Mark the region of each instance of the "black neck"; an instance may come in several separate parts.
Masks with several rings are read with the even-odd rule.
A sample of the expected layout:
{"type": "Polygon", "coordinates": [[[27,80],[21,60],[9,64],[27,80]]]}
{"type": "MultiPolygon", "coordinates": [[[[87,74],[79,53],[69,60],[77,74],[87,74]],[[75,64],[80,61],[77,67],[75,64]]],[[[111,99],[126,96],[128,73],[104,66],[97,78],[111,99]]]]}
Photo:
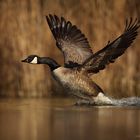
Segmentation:
{"type": "Polygon", "coordinates": [[[38,64],[46,64],[50,67],[51,71],[52,71],[57,68],[61,66],[54,60],[48,57],[40,57],[38,60],[38,64]]]}

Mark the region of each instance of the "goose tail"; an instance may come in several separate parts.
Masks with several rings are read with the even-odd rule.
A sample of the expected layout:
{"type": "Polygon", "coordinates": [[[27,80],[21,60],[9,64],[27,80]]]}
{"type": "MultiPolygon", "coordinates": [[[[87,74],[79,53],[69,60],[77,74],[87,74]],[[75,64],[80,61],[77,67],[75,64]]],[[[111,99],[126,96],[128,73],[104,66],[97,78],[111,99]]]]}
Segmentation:
{"type": "Polygon", "coordinates": [[[99,92],[97,96],[95,97],[93,97],[94,103],[97,105],[113,105],[113,103],[112,99],[106,96],[103,92],[99,92]]]}

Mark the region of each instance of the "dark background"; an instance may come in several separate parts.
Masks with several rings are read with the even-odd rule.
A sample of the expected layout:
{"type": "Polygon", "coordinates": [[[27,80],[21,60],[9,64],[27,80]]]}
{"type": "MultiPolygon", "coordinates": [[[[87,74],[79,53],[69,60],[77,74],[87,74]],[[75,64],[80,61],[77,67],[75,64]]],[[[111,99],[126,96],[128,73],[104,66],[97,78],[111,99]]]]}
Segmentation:
{"type": "MultiPolygon", "coordinates": [[[[36,54],[40,56],[49,56],[57,60],[61,64],[63,64],[63,59],[62,55],[59,51],[55,46],[55,41],[46,22],[45,16],[49,14],[49,13],[58,15],[59,16],[63,16],[74,24],[76,24],[85,34],[88,38],[94,52],[95,52],[103,47],[107,44],[108,40],[113,40],[119,35],[123,32],[124,27],[126,18],[134,17],[140,18],[140,1],[138,0],[91,0],[21,0],[0,0],[0,97],[42,97],[50,95],[54,92],[59,90],[53,86],[54,85],[50,76],[49,67],[42,65],[33,65],[25,64],[21,63],[21,60],[30,54],[36,54]]],[[[132,47],[129,48],[123,56],[118,59],[115,63],[108,66],[106,70],[102,71],[98,74],[93,76],[93,80],[99,84],[105,91],[109,95],[115,97],[138,96],[140,95],[140,65],[139,61],[140,49],[139,42],[140,44],[140,36],[138,36],[134,43],[132,47]]]]}

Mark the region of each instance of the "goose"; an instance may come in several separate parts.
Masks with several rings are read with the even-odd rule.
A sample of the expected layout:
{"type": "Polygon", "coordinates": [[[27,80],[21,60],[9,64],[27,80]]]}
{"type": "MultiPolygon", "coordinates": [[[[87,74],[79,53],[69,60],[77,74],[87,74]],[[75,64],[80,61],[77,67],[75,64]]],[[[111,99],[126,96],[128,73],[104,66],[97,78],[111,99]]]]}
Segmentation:
{"type": "Polygon", "coordinates": [[[93,52],[87,39],[85,36],[77,26],[68,21],[63,17],[57,17],[59,16],[49,14],[46,18],[49,27],[55,39],[57,48],[63,53],[64,59],[64,66],[62,66],[53,59],[49,57],[41,57],[37,55],[31,55],[21,61],[26,63],[35,64],[47,64],[50,68],[52,77],[59,83],[59,85],[63,87],[68,94],[76,96],[80,100],[77,100],[76,105],[86,104],[90,105],[94,105],[102,103],[112,104],[111,100],[105,93],[100,86],[95,83],[91,77],[93,75],[104,69],[109,64],[114,62],[116,58],[122,55],[125,51],[133,42],[138,34],[138,28],[140,27],[140,23],[138,19],[133,20],[132,18],[126,21],[125,27],[123,32],[118,38],[111,42],[109,41],[107,45],[96,53],[93,52]]]}

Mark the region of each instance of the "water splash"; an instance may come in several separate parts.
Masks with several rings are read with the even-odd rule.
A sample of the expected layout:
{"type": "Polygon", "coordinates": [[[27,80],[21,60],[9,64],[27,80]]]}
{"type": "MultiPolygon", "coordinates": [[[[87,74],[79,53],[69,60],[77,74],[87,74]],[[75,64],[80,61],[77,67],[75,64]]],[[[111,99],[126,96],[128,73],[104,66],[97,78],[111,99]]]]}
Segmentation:
{"type": "Polygon", "coordinates": [[[106,96],[102,93],[99,93],[97,97],[93,98],[94,100],[94,104],[97,105],[107,105],[122,106],[140,106],[140,97],[131,97],[119,99],[114,99],[106,96]]]}
{"type": "Polygon", "coordinates": [[[110,98],[112,102],[113,105],[120,106],[140,106],[140,97],[127,97],[129,98],[115,99],[110,98]]]}

